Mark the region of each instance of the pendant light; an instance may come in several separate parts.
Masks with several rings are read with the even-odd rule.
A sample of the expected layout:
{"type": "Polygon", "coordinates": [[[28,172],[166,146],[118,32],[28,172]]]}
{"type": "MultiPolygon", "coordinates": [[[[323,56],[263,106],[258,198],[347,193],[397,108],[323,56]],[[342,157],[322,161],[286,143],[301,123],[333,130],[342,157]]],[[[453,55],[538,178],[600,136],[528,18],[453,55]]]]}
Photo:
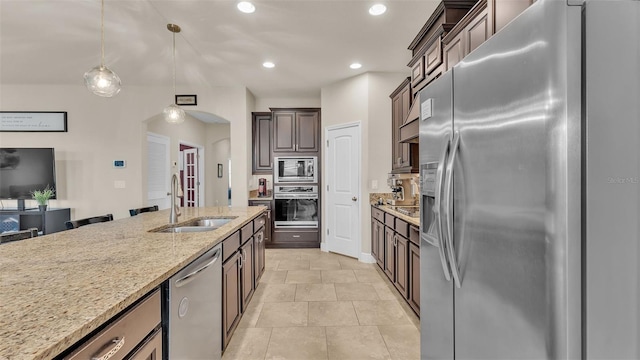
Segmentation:
{"type": "Polygon", "coordinates": [[[118,94],[121,89],[121,81],[117,74],[104,65],[104,0],[101,0],[101,61],[100,65],[93,68],[84,74],[84,81],[88,89],[96,95],[104,97],[111,97],[118,94]]]}
{"type": "Polygon", "coordinates": [[[181,28],[177,25],[173,24],[167,24],[167,29],[173,33],[173,86],[174,102],[168,106],[163,110],[163,115],[166,122],[173,124],[179,124],[185,121],[185,111],[181,108],[175,103],[176,85],[176,67],[175,52],[176,54],[175,45],[175,34],[180,32],[181,28]]]}

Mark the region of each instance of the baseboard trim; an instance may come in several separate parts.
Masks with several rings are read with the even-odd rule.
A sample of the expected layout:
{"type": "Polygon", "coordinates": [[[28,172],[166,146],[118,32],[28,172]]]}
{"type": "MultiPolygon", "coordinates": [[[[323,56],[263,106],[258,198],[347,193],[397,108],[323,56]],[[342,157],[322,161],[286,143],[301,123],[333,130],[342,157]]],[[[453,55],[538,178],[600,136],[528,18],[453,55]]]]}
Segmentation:
{"type": "Polygon", "coordinates": [[[322,242],[320,245],[320,250],[323,252],[329,252],[328,247],[326,243],[327,242],[322,242]]]}
{"type": "Polygon", "coordinates": [[[369,263],[376,263],[376,259],[369,253],[361,253],[359,259],[360,262],[369,263]]]}

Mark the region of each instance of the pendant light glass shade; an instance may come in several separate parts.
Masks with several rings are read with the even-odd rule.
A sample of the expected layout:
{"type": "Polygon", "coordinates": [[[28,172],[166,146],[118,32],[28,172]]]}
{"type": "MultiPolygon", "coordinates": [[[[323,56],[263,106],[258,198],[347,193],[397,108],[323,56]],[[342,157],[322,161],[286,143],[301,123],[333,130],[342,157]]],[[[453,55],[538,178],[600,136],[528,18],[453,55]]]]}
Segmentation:
{"type": "Polygon", "coordinates": [[[102,66],[97,66],[86,72],[84,75],[85,84],[88,89],[96,95],[104,97],[111,97],[118,94],[121,89],[121,81],[117,74],[105,66],[101,65],[102,66]]]}
{"type": "Polygon", "coordinates": [[[179,124],[184,122],[186,114],[184,110],[175,104],[168,105],[163,111],[163,115],[166,122],[173,124],[179,124]]]}
{"type": "MultiPolygon", "coordinates": [[[[173,124],[179,124],[184,122],[186,116],[185,111],[181,108],[174,102],[174,103],[166,107],[163,111],[163,116],[166,122],[173,124]]],[[[181,29],[178,25],[172,24],[167,24],[167,29],[173,33],[173,92],[175,96],[176,90],[176,75],[175,46],[175,34],[181,31],[181,29]]]]}
{"type": "Polygon", "coordinates": [[[111,97],[118,94],[121,89],[121,81],[117,74],[104,65],[104,0],[101,0],[101,61],[100,65],[93,68],[84,74],[84,80],[88,90],[99,96],[106,97],[111,97]]]}

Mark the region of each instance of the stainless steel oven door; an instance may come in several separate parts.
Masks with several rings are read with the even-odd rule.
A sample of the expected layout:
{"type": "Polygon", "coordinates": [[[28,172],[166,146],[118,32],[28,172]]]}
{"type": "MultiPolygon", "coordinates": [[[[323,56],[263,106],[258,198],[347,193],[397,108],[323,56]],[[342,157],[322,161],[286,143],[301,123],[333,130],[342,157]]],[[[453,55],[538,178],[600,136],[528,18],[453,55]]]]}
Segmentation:
{"type": "Polygon", "coordinates": [[[274,198],[275,202],[275,215],[274,228],[318,228],[318,195],[317,194],[275,194],[274,198]]]}
{"type": "Polygon", "coordinates": [[[275,165],[274,170],[274,180],[276,183],[291,182],[296,182],[317,183],[317,157],[275,157],[274,160],[275,165]]]}

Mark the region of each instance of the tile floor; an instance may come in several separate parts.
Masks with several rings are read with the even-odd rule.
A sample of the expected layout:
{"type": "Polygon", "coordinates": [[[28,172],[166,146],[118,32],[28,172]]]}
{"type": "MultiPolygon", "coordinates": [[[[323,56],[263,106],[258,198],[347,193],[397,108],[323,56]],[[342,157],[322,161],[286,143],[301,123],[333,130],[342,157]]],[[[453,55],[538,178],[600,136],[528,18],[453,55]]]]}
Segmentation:
{"type": "Polygon", "coordinates": [[[223,360],[280,359],[310,360],[315,359],[419,359],[419,320],[375,264],[360,263],[355,259],[314,249],[266,249],[266,270],[254,295],[223,356],[223,360]]]}

